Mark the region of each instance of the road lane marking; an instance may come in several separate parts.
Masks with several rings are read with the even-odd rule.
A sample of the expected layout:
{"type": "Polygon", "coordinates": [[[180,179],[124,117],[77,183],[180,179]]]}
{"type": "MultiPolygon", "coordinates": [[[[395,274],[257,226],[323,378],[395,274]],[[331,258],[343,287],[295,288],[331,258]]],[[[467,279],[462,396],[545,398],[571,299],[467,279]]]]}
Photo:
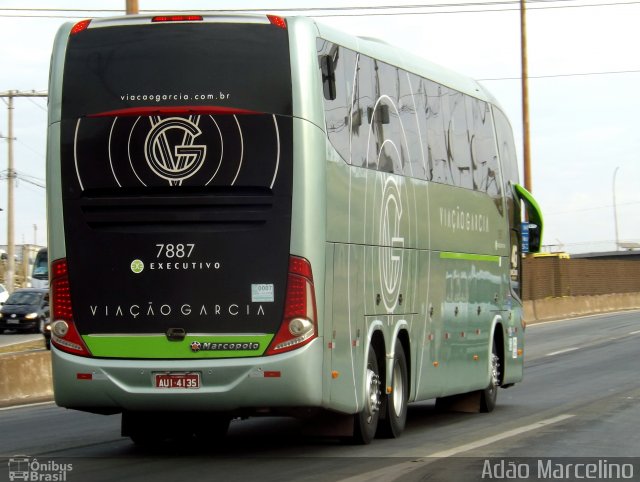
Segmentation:
{"type": "Polygon", "coordinates": [[[479,440],[443,451],[432,453],[424,457],[428,458],[441,458],[454,456],[454,455],[472,450],[509,438],[567,420],[575,416],[572,414],[565,414],[521,427],[493,436],[484,438],[479,440]]]}
{"type": "Polygon", "coordinates": [[[621,310],[602,313],[590,314],[572,317],[549,320],[527,322],[527,330],[530,329],[558,323],[576,321],[578,321],[589,318],[597,318],[636,312],[640,310],[636,309],[632,309],[626,310],[621,310]]]}
{"type": "Polygon", "coordinates": [[[631,332],[630,331],[629,335],[633,335],[640,334],[640,330],[635,331],[631,332]]]}
{"type": "Polygon", "coordinates": [[[571,347],[566,349],[565,349],[549,353],[544,356],[553,356],[570,352],[580,349],[577,347],[571,347]]]}
{"type": "Polygon", "coordinates": [[[416,458],[410,461],[396,464],[346,478],[340,480],[340,482],[386,482],[390,480],[402,480],[403,477],[435,461],[436,458],[444,458],[453,456],[467,451],[472,450],[512,437],[548,426],[571,418],[575,416],[571,414],[564,414],[559,416],[541,421],[505,432],[501,434],[485,438],[447,450],[416,458]]]}
{"type": "Polygon", "coordinates": [[[56,404],[52,401],[45,401],[47,402],[42,402],[27,404],[17,405],[6,407],[0,408],[0,412],[3,411],[7,411],[19,409],[24,408],[29,408],[48,405],[54,405],[56,404]]]}

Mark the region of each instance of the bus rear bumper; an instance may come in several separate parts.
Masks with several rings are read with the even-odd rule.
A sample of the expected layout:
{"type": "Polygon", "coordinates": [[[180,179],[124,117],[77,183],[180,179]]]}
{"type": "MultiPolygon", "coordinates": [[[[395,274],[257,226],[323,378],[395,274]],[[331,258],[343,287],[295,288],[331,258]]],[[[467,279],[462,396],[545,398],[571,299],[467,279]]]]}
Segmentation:
{"type": "Polygon", "coordinates": [[[323,348],[322,339],[317,339],[306,346],[288,353],[268,357],[250,358],[194,360],[164,360],[100,359],[80,357],[52,348],[52,360],[54,395],[56,403],[63,407],[99,413],[115,413],[123,411],[238,411],[255,409],[296,407],[322,407],[322,380],[323,348]],[[199,388],[156,388],[156,374],[168,374],[199,373],[199,388]]]}

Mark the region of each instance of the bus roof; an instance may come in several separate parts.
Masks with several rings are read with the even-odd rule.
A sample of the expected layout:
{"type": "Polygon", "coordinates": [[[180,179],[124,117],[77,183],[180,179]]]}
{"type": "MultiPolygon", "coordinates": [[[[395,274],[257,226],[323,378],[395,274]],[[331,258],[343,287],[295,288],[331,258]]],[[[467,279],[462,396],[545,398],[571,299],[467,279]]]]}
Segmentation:
{"type": "MultiPolygon", "coordinates": [[[[323,38],[332,42],[433,81],[445,86],[500,107],[494,96],[478,82],[471,78],[430,61],[422,57],[373,37],[358,37],[310,18],[298,16],[284,17],[289,26],[297,25],[299,31],[313,31],[323,38]]],[[[214,11],[206,12],[180,12],[180,16],[201,15],[204,22],[221,23],[270,23],[266,14],[255,14],[221,13],[214,11]]],[[[109,27],[139,24],[150,24],[157,15],[137,15],[100,18],[92,19],[89,28],[109,27]]]]}

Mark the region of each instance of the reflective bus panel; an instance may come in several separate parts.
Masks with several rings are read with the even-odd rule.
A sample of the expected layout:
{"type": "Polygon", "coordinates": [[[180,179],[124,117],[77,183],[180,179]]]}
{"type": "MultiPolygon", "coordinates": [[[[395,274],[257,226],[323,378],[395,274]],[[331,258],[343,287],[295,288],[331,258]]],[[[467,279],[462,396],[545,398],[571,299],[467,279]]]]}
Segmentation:
{"type": "Polygon", "coordinates": [[[123,413],[123,433],[141,444],[161,437],[180,438],[225,432],[231,417],[256,413],[309,414],[329,418],[332,432],[364,444],[376,436],[399,436],[404,428],[408,402],[432,398],[450,406],[462,396],[483,411],[492,411],[497,390],[522,380],[524,329],[520,297],[520,198],[534,211],[538,205],[519,185],[510,126],[489,95],[476,83],[387,46],[349,36],[306,19],[253,16],[162,16],[104,19],[61,28],[54,47],[50,86],[48,189],[53,311],[53,362],[55,398],[60,406],[99,413],[123,413]],[[179,411],[184,421],[162,435],[153,431],[157,421],[179,411]]]}

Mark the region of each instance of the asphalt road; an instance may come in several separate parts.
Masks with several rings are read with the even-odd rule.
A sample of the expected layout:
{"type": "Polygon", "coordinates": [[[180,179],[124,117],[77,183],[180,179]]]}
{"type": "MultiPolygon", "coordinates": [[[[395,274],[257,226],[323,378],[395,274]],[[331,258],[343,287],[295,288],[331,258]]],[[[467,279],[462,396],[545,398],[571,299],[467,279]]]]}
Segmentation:
{"type": "Polygon", "coordinates": [[[0,481],[9,480],[9,468],[16,469],[20,454],[27,461],[39,460],[34,467],[42,474],[60,473],[68,481],[181,481],[185,480],[264,481],[297,481],[484,480],[499,477],[501,468],[519,470],[520,480],[537,480],[541,466],[544,478],[573,481],[585,473],[577,471],[576,465],[590,463],[596,475],[627,474],[632,470],[634,481],[640,478],[640,312],[626,312],[531,326],[527,328],[525,381],[512,388],[500,391],[496,410],[490,414],[438,413],[431,402],[410,405],[406,432],[397,440],[376,440],[369,446],[348,446],[337,441],[302,435],[300,422],[284,418],[254,419],[232,422],[227,438],[210,447],[183,447],[169,446],[153,451],[139,449],[120,435],[120,417],[95,415],[65,410],[50,404],[0,410],[0,481]]]}

